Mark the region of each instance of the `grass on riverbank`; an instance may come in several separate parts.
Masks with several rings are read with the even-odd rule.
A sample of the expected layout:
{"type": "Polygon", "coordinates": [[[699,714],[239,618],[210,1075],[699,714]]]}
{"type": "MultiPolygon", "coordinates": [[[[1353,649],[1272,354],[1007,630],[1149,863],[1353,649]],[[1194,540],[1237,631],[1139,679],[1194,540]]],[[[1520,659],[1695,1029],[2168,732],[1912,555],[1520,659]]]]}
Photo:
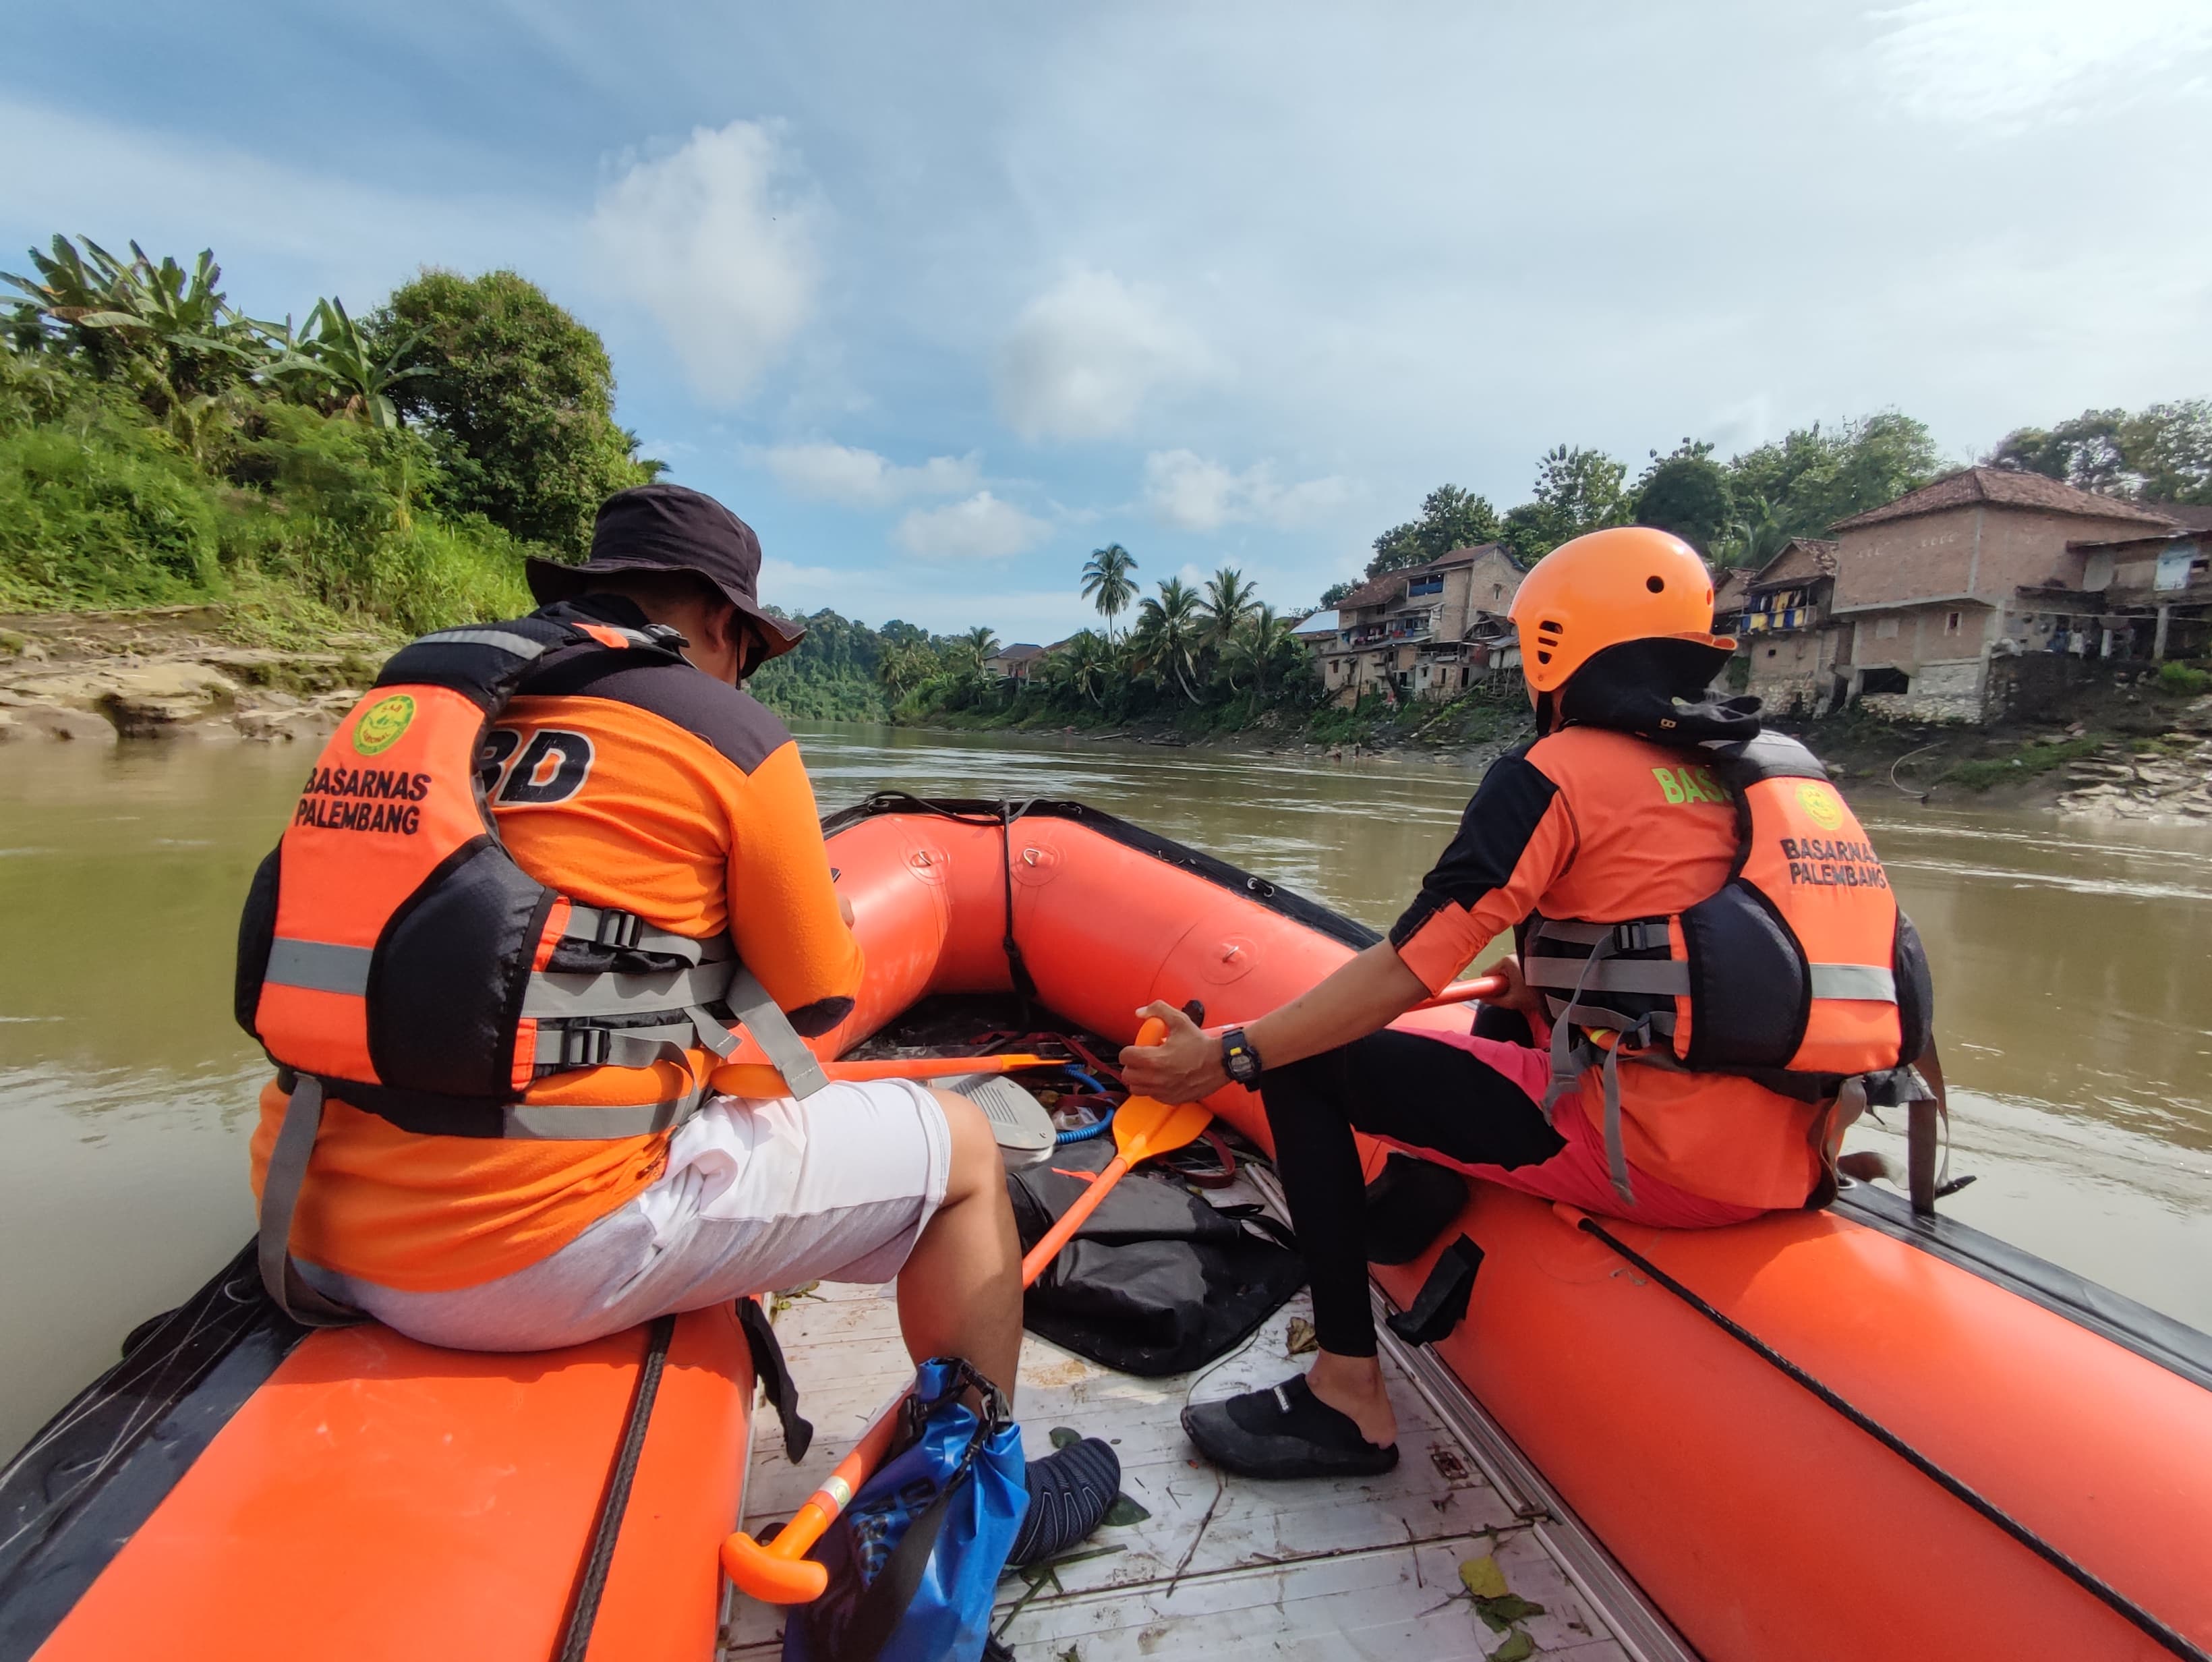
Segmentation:
{"type": "Polygon", "coordinates": [[[1956,762],[1936,776],[1936,783],[1955,785],[1980,793],[1999,784],[2021,784],[2094,755],[2110,743],[2107,734],[2087,734],[2063,740],[2033,740],[2013,748],[2009,753],[1984,756],[1956,762]]]}

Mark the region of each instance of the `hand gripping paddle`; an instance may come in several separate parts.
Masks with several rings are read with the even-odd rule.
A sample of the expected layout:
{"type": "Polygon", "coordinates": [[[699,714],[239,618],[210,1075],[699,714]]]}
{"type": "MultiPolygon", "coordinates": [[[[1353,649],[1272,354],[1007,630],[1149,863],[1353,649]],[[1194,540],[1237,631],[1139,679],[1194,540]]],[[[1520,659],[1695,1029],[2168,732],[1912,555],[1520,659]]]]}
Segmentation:
{"type": "MultiPolygon", "coordinates": [[[[805,1556],[848,1505],[882,1459],[893,1436],[903,1391],[878,1415],[832,1473],[765,1547],[741,1530],[727,1537],[720,1552],[723,1569],[738,1589],[763,1602],[787,1604],[811,1601],[827,1587],[827,1568],[805,1556]]],[[[1133,1095],[1117,1108],[1112,1126],[1117,1154],[1082,1196],[1023,1259],[1021,1284],[1027,1288],[1054,1258],[1115,1183],[1139,1161],[1192,1142],[1210,1122],[1212,1113],[1200,1104],[1170,1105],[1133,1095]]],[[[1137,1044],[1155,1045],[1165,1039],[1165,1025],[1152,1019],[1139,1031],[1137,1044]]]]}

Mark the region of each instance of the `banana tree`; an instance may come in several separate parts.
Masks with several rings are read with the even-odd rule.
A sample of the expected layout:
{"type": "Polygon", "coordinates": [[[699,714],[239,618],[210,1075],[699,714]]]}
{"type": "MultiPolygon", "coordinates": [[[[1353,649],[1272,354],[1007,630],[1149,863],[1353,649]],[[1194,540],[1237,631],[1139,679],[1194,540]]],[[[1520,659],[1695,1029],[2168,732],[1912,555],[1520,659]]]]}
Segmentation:
{"type": "Polygon", "coordinates": [[[293,384],[326,388],[340,413],[358,417],[374,429],[388,429],[403,424],[388,390],[404,379],[429,373],[425,366],[398,367],[422,338],[420,331],[412,332],[394,342],[374,344],[347,314],[341,300],[319,298],[309,314],[299,340],[271,366],[271,374],[293,384]]]}
{"type": "Polygon", "coordinates": [[[29,250],[36,277],[0,273],[63,344],[82,353],[101,375],[131,383],[153,414],[161,419],[211,408],[194,401],[216,396],[254,374],[271,360],[267,328],[236,311],[219,287],[222,273],[210,250],[203,250],[189,270],[170,256],[156,263],[134,240],[127,262],[87,237],[77,243],[58,234],[49,255],[29,250]]]}

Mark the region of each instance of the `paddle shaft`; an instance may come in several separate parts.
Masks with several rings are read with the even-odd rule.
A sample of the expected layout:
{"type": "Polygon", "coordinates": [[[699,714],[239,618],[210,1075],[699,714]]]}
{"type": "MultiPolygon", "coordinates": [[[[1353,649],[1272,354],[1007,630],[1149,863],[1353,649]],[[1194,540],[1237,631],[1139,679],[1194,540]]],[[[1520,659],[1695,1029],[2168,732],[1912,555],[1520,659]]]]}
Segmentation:
{"type": "MultiPolygon", "coordinates": [[[[902,1392],[873,1422],[855,1445],[765,1549],[739,1532],[731,1535],[722,1551],[724,1567],[741,1589],[757,1597],[775,1597],[781,1602],[801,1602],[819,1595],[821,1585],[802,1586],[792,1572],[848,1505],[880,1462],[894,1434],[902,1392]],[[775,1561],[773,1577],[752,1575],[763,1558],[775,1561]]],[[[1140,1160],[1191,1141],[1212,1117],[1196,1104],[1171,1107],[1142,1098],[1131,1098],[1116,1111],[1117,1154],[1089,1187],[1022,1261],[1021,1283],[1024,1289],[1033,1283],[1120,1178],[1140,1160]]],[[[1139,1044],[1158,1043],[1164,1035],[1164,1025],[1149,1020],[1139,1034],[1139,1044]]]]}
{"type": "Polygon", "coordinates": [[[1437,994],[1409,1007],[1412,1011],[1446,1008],[1462,1002],[1495,999],[1507,989],[1507,980],[1503,975],[1492,974],[1447,986],[1437,994]]]}
{"type": "Polygon", "coordinates": [[[1103,1199],[1106,1193],[1135,1162],[1118,1154],[1023,1259],[1022,1282],[1025,1290],[1036,1281],[1103,1199]]]}

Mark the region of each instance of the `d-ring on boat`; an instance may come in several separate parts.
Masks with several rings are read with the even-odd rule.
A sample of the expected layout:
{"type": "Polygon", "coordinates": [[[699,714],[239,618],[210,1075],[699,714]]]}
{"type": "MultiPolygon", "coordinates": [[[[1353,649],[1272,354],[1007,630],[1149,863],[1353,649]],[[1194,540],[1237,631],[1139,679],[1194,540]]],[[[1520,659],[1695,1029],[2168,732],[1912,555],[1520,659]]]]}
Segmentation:
{"type": "MultiPolygon", "coordinates": [[[[1482,1249],[1465,1318],[1427,1348],[1383,1337],[1407,1458],[1386,1477],[1266,1486],[1220,1479],[1182,1441],[1177,1408],[1281,1375],[1288,1312],[1200,1379],[1132,1379],[1030,1340],[1019,1405],[1036,1453],[1060,1417],[1119,1440],[1125,1490],[1150,1514],[1042,1578],[1004,1583],[1005,1640],[1018,1657],[1484,1657],[1495,1651],[1598,1659],[2148,1659],[2212,1653],[2212,1339],[1948,1219],[1918,1217],[1886,1190],[1849,1185],[1832,1208],[1693,1233],[1596,1220],[1478,1183],[1464,1211],[1415,1263],[1374,1271],[1377,1301],[1404,1308],[1462,1236],[1482,1249]],[[1462,1565],[1518,1596],[1509,1638],[1480,1620],[1462,1565]]],[[[867,1288],[777,1301],[776,1327],[819,1436],[803,1465],[752,1425],[753,1369],[737,1314],[717,1309],[569,1351],[520,1357],[440,1353],[374,1328],[302,1333],[266,1306],[246,1258],[155,1324],[0,1474],[0,1661],[88,1662],[144,1653],[172,1659],[687,1659],[773,1655],[784,1613],[732,1597],[714,1568],[722,1536],[786,1516],[840,1457],[906,1368],[887,1299],[867,1288]]],[[[1366,928],[1276,886],[1074,802],[935,803],[884,794],[825,824],[871,969],[860,1004],[820,1051],[895,1050],[923,1026],[989,1026],[1014,989],[1010,939],[1051,1026],[1121,1044],[1145,1001],[1202,1000],[1212,1021],[1249,1020],[1304,989],[1374,938],[1366,928]]],[[[1208,1105],[1253,1144],[1268,1144],[1258,1100],[1231,1087],[1208,1105]]]]}

